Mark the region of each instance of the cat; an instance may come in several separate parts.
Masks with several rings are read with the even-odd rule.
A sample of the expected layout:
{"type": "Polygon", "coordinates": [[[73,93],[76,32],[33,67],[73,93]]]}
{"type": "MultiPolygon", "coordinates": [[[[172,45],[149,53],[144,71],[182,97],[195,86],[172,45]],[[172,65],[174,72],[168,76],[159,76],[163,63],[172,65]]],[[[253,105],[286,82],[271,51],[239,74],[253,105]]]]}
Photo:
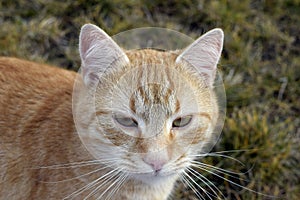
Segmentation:
{"type": "Polygon", "coordinates": [[[81,29],[79,41],[79,49],[81,60],[81,74],[54,67],[14,58],[0,57],[0,199],[81,199],[164,200],[171,196],[175,183],[196,158],[197,153],[201,152],[213,137],[213,132],[218,116],[218,102],[213,90],[217,64],[220,58],[223,46],[223,33],[221,29],[214,29],[201,36],[185,49],[173,51],[160,51],[152,49],[124,50],[120,47],[100,28],[91,24],[86,24],[81,29]],[[77,79],[83,89],[78,100],[74,99],[73,88],[77,79]]]}

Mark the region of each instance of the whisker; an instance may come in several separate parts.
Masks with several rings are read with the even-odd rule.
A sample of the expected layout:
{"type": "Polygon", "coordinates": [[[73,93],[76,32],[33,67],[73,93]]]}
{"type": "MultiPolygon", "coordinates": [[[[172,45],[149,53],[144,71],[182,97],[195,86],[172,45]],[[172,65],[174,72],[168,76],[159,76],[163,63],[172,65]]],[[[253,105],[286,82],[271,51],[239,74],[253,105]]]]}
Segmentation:
{"type": "Polygon", "coordinates": [[[226,199],[223,193],[217,188],[215,184],[211,182],[211,181],[201,174],[195,170],[189,167],[186,169],[193,175],[207,186],[208,186],[208,187],[216,196],[213,197],[219,198],[219,196],[213,188],[215,188],[221,195],[224,199],[226,199]],[[212,186],[212,187],[210,186],[211,184],[212,186]],[[206,183],[207,182],[209,183],[206,183]]]}
{"type": "Polygon", "coordinates": [[[210,152],[213,153],[218,154],[229,153],[233,153],[244,152],[253,151],[262,150],[259,148],[254,148],[252,149],[243,149],[229,150],[224,151],[210,152]]]}
{"type": "Polygon", "coordinates": [[[88,199],[89,197],[90,196],[95,195],[99,190],[105,186],[106,186],[116,179],[118,176],[120,172],[119,169],[116,169],[113,174],[109,177],[108,177],[99,185],[90,192],[92,193],[87,194],[89,195],[85,197],[84,200],[88,199]]]}
{"type": "Polygon", "coordinates": [[[112,196],[118,192],[118,191],[126,180],[128,176],[128,175],[129,174],[125,173],[121,175],[123,175],[123,178],[118,182],[116,186],[105,199],[106,200],[112,199],[111,198],[112,196]]]}
{"type": "Polygon", "coordinates": [[[192,166],[201,166],[214,169],[219,172],[226,174],[230,176],[230,174],[237,175],[245,175],[249,170],[246,172],[245,173],[235,172],[223,169],[222,168],[211,165],[197,161],[192,161],[190,162],[194,165],[192,166]]]}
{"type": "Polygon", "coordinates": [[[113,170],[113,175],[109,177],[108,177],[99,184],[101,185],[96,186],[96,188],[91,191],[84,199],[85,200],[92,196],[100,190],[98,189],[100,189],[105,185],[107,184],[119,174],[119,169],[117,168],[113,170]]]}
{"type": "Polygon", "coordinates": [[[227,158],[234,161],[239,163],[243,166],[244,166],[246,165],[239,160],[231,156],[224,155],[215,153],[207,153],[205,154],[192,155],[190,156],[197,157],[206,157],[210,156],[215,157],[220,157],[227,158]]]}
{"type": "MultiPolygon", "coordinates": [[[[122,179],[122,176],[118,177],[115,181],[114,179],[113,184],[112,182],[108,188],[106,188],[106,190],[96,199],[99,200],[106,194],[104,193],[107,193],[111,188],[112,187],[116,184],[116,183],[122,179]]],[[[119,170],[119,173],[116,174],[116,176],[122,174],[122,172],[123,171],[119,170]]]]}
{"type": "Polygon", "coordinates": [[[211,174],[224,180],[234,185],[246,190],[254,193],[257,194],[267,197],[274,198],[275,196],[264,194],[260,192],[258,192],[246,187],[232,181],[224,177],[222,177],[222,176],[207,169],[205,169],[205,166],[204,168],[200,168],[200,169],[205,171],[211,174]]]}
{"type": "Polygon", "coordinates": [[[212,200],[211,196],[212,195],[208,192],[194,180],[190,175],[185,172],[184,173],[187,177],[187,178],[191,180],[193,184],[194,184],[199,188],[205,193],[207,197],[209,197],[210,200],[212,200]]]}
{"type": "Polygon", "coordinates": [[[181,179],[183,183],[185,183],[188,187],[192,189],[192,190],[198,198],[202,200],[202,199],[206,200],[204,198],[197,190],[194,186],[194,185],[189,182],[189,180],[184,176],[186,176],[185,173],[181,175],[181,179]]]}
{"type": "MultiPolygon", "coordinates": [[[[202,170],[206,169],[212,171],[213,171],[213,170],[217,172],[220,173],[221,173],[228,176],[229,177],[233,178],[237,180],[248,182],[250,181],[246,179],[240,177],[238,173],[237,173],[233,175],[232,175],[234,172],[227,171],[230,173],[226,173],[227,170],[224,170],[220,168],[218,170],[217,166],[216,168],[213,168],[213,166],[203,166],[202,164],[202,166],[199,164],[192,164],[192,166],[198,169],[202,170]],[[238,176],[233,176],[236,175],[238,176]],[[212,170],[210,169],[214,169],[212,170]]],[[[244,174],[239,174],[242,175],[244,174]]]]}
{"type": "Polygon", "coordinates": [[[234,178],[248,182],[250,182],[249,180],[241,178],[242,177],[236,177],[232,175],[237,175],[239,176],[244,175],[248,173],[253,169],[254,165],[245,172],[241,173],[237,172],[235,172],[223,169],[219,167],[214,166],[197,161],[192,161],[190,162],[194,165],[193,166],[198,168],[201,169],[201,167],[205,167],[207,169],[211,169],[211,168],[218,172],[226,175],[230,177],[234,178]]]}
{"type": "Polygon", "coordinates": [[[59,164],[47,166],[40,166],[29,168],[32,169],[57,169],[68,168],[72,168],[88,166],[92,165],[103,164],[105,162],[113,162],[119,159],[104,159],[102,160],[97,160],[85,161],[70,163],[59,164]]]}
{"type": "Polygon", "coordinates": [[[73,180],[87,176],[97,172],[111,167],[112,166],[106,166],[95,170],[81,175],[68,179],[57,181],[38,181],[42,183],[47,183],[51,184],[54,183],[58,183],[65,182],[73,180]]]}
{"type": "Polygon", "coordinates": [[[63,198],[64,199],[68,199],[72,197],[72,198],[79,195],[80,194],[85,191],[96,185],[99,181],[105,178],[116,171],[116,169],[114,169],[109,172],[105,174],[99,178],[98,178],[91,182],[79,189],[75,191],[69,195],[63,198]]]}

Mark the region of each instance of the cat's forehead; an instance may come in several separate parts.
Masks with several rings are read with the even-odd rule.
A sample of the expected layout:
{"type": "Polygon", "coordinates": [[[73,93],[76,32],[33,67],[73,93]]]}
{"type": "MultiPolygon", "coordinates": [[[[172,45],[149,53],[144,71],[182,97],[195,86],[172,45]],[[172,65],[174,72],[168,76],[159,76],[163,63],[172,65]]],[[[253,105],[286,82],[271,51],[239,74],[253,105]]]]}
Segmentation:
{"type": "Polygon", "coordinates": [[[179,110],[180,105],[179,101],[176,96],[176,91],[174,83],[174,78],[171,72],[175,62],[176,57],[169,52],[164,52],[150,49],[141,50],[131,51],[127,54],[129,58],[131,67],[138,71],[138,75],[136,79],[136,84],[137,88],[133,93],[130,98],[130,109],[135,113],[143,117],[146,121],[154,117],[153,115],[157,115],[162,112],[165,116],[169,116],[173,114],[179,110]]]}
{"type": "Polygon", "coordinates": [[[132,65],[137,65],[143,63],[144,63],[155,64],[153,63],[161,64],[163,63],[165,65],[174,64],[177,57],[179,53],[179,51],[163,51],[152,49],[143,49],[139,50],[134,50],[126,51],[126,55],[127,55],[132,65]]]}
{"type": "Polygon", "coordinates": [[[160,113],[166,117],[167,117],[179,112],[184,103],[188,101],[190,105],[195,98],[193,92],[194,92],[185,76],[176,69],[178,67],[175,61],[177,56],[176,52],[160,51],[149,49],[142,50],[134,50],[126,52],[127,55],[130,61],[126,75],[121,78],[125,80],[120,82],[120,88],[123,88],[122,93],[127,93],[128,101],[130,110],[135,113],[146,119],[155,118],[151,115],[157,115],[160,113]]]}
{"type": "Polygon", "coordinates": [[[159,94],[163,95],[166,90],[175,90],[175,83],[179,81],[179,76],[177,69],[177,65],[175,61],[177,56],[177,54],[173,52],[167,51],[160,51],[152,49],[144,49],[142,50],[133,50],[126,52],[130,61],[128,65],[130,73],[136,81],[136,83],[140,89],[143,88],[147,94],[159,94]],[[148,87],[149,83],[151,86],[148,87]]]}
{"type": "Polygon", "coordinates": [[[159,113],[165,116],[159,116],[162,117],[168,117],[179,111],[180,107],[180,103],[177,97],[175,90],[172,88],[165,87],[163,84],[155,83],[147,84],[138,88],[133,94],[130,99],[130,107],[131,111],[140,116],[147,121],[154,117],[158,117],[159,113]]]}
{"type": "Polygon", "coordinates": [[[120,111],[123,113],[134,113],[144,119],[156,119],[167,118],[175,114],[181,114],[183,115],[196,112],[198,109],[197,100],[200,94],[203,94],[203,89],[199,83],[199,77],[191,70],[187,70],[186,66],[176,62],[177,52],[159,51],[151,49],[144,49],[142,50],[132,50],[125,52],[129,59],[129,61],[124,67],[116,68],[117,69],[116,73],[108,74],[111,79],[105,79],[110,83],[112,83],[111,92],[107,93],[112,97],[107,98],[103,98],[103,95],[107,89],[106,85],[99,88],[104,91],[98,91],[99,99],[113,99],[111,100],[105,100],[105,102],[110,101],[113,108],[113,110],[120,111]]]}

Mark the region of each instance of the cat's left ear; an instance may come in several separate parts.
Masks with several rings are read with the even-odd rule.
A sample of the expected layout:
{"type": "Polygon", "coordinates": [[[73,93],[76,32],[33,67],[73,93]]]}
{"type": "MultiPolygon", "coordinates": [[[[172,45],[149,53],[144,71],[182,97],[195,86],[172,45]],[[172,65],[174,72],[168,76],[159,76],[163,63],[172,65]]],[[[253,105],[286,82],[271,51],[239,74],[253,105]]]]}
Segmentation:
{"type": "Polygon", "coordinates": [[[188,62],[190,64],[196,68],[196,69],[205,80],[209,86],[213,86],[214,81],[216,73],[217,64],[220,58],[223,46],[224,35],[222,29],[217,28],[208,32],[199,38],[195,41],[189,46],[177,57],[176,62],[177,63],[184,61],[188,62]]]}

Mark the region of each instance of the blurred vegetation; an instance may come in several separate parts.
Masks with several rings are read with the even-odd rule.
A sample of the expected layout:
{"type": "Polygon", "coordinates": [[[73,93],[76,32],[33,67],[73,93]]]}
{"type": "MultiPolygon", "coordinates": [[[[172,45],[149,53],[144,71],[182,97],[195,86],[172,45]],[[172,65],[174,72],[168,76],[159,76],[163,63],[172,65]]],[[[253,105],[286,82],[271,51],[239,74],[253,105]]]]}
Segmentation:
{"type": "MultiPolygon", "coordinates": [[[[179,31],[195,38],[214,27],[221,27],[225,33],[225,46],[222,59],[219,66],[222,72],[227,94],[227,117],[221,139],[212,151],[245,150],[229,152],[225,154],[241,161],[243,165],[232,160],[220,157],[208,157],[202,161],[225,169],[245,173],[239,176],[247,181],[232,179],[237,183],[257,192],[276,196],[280,199],[297,200],[300,196],[300,79],[300,0],[246,0],[242,1],[234,0],[172,0],[161,1],[157,0],[148,1],[122,0],[61,0],[1,0],[0,5],[0,56],[13,56],[48,63],[75,70],[80,66],[79,56],[77,51],[79,30],[84,23],[93,23],[100,26],[111,35],[133,28],[148,26],[164,27],[179,31]]],[[[212,175],[202,172],[217,186],[227,199],[271,199],[265,196],[246,190],[212,175]]],[[[174,195],[174,199],[194,199],[195,195],[180,184],[174,195]]],[[[219,174],[229,179],[226,175],[219,174]]]]}

